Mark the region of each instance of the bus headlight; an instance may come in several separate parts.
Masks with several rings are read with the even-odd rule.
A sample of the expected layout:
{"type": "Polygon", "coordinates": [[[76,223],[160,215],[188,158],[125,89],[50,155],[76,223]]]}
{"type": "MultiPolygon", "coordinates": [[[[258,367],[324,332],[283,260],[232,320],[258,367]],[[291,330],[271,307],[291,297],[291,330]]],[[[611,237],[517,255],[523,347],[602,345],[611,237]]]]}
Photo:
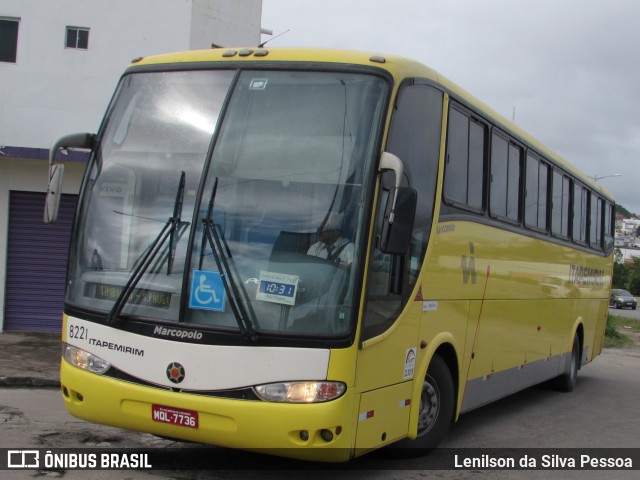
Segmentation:
{"type": "Polygon", "coordinates": [[[322,381],[323,382],[308,381],[306,382],[285,382],[262,385],[254,387],[256,393],[262,400],[273,402],[302,403],[315,403],[333,400],[341,396],[346,390],[346,385],[340,382],[322,381]]]}
{"type": "Polygon", "coordinates": [[[108,362],[86,351],[67,344],[63,344],[63,356],[68,362],[77,367],[100,375],[104,374],[111,366],[108,362]]]}

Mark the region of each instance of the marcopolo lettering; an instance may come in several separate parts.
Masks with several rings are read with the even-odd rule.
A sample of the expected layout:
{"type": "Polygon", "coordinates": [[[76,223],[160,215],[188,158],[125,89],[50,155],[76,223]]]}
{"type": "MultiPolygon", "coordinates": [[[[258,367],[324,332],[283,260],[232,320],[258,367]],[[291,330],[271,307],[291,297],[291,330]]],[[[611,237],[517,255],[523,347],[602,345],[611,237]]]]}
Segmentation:
{"type": "Polygon", "coordinates": [[[203,333],[199,331],[170,328],[168,328],[161,326],[156,326],[153,332],[154,335],[158,335],[168,337],[173,337],[183,339],[188,339],[199,340],[203,338],[203,333]]]}

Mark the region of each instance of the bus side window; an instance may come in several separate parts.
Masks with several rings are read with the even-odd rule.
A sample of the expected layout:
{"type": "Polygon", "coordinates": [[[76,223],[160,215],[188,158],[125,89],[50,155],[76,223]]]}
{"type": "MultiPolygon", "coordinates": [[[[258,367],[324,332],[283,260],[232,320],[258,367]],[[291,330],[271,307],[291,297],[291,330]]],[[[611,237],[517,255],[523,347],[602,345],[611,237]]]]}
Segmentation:
{"type": "Polygon", "coordinates": [[[394,323],[408,299],[418,279],[431,231],[440,151],[440,138],[442,126],[442,92],[416,79],[414,83],[402,87],[399,93],[389,133],[389,138],[386,150],[398,156],[403,163],[404,169],[402,185],[417,190],[417,205],[409,250],[403,255],[390,255],[378,249],[385,206],[395,179],[393,173],[387,172],[382,175],[380,192],[377,204],[374,244],[370,262],[362,341],[381,333],[394,323]]]}
{"type": "Polygon", "coordinates": [[[569,237],[569,217],[570,197],[570,179],[559,171],[554,170],[552,178],[552,215],[551,230],[553,235],[565,239],[569,237]]]}
{"type": "Polygon", "coordinates": [[[588,193],[586,189],[575,182],[574,186],[573,209],[573,217],[572,238],[575,243],[585,245],[587,237],[587,199],[588,193]]]}
{"type": "Polygon", "coordinates": [[[473,212],[482,213],[484,208],[484,186],[486,135],[486,128],[484,124],[455,108],[450,108],[447,141],[446,165],[444,183],[444,197],[447,203],[473,212]]]}
{"type": "Polygon", "coordinates": [[[546,163],[527,153],[526,164],[525,197],[525,225],[529,228],[543,232],[547,231],[547,200],[548,176],[549,168],[546,163]]]}
{"type": "Polygon", "coordinates": [[[522,148],[494,132],[492,136],[490,175],[490,198],[489,209],[492,217],[517,225],[520,220],[520,183],[522,164],[522,148]]]}
{"type": "Polygon", "coordinates": [[[600,250],[602,249],[602,224],[603,202],[602,198],[591,192],[590,207],[590,222],[589,244],[592,248],[600,250]]]}
{"type": "Polygon", "coordinates": [[[606,253],[613,249],[614,243],[614,239],[615,225],[614,227],[615,216],[613,204],[607,201],[605,203],[604,226],[604,249],[606,253]]]}
{"type": "Polygon", "coordinates": [[[365,317],[365,338],[369,338],[386,330],[396,319],[402,304],[402,288],[405,281],[404,274],[404,256],[384,253],[379,249],[385,206],[389,197],[394,178],[392,173],[388,172],[383,174],[382,181],[382,186],[378,200],[378,207],[374,232],[375,242],[369,267],[367,298],[365,317]]]}

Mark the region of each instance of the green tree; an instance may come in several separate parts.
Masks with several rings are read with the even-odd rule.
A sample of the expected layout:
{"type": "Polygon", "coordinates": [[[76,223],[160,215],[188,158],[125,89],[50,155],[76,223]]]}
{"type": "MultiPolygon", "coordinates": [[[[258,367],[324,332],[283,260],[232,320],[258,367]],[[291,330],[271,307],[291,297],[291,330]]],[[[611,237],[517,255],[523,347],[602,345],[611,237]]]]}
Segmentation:
{"type": "Polygon", "coordinates": [[[617,213],[622,213],[626,218],[630,218],[634,216],[631,212],[629,212],[626,208],[621,205],[617,204],[615,207],[616,214],[617,213]]]}
{"type": "Polygon", "coordinates": [[[633,263],[628,265],[628,289],[632,295],[636,296],[640,295],[640,257],[633,257],[633,263]]]}
{"type": "Polygon", "coordinates": [[[612,288],[626,289],[628,288],[629,278],[629,274],[630,268],[623,263],[614,262],[613,274],[612,281],[612,288]]]}

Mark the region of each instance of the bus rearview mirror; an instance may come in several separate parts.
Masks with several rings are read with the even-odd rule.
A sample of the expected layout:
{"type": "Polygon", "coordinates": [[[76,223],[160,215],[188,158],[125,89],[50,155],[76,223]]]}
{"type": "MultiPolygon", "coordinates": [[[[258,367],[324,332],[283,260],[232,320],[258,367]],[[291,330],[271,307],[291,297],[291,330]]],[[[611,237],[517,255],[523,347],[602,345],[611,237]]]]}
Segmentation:
{"type": "Polygon", "coordinates": [[[67,149],[71,148],[86,149],[91,149],[95,146],[96,135],[88,133],[78,133],[62,137],[56,141],[50,150],[49,155],[49,178],[45,202],[44,223],[51,224],[56,222],[58,215],[64,169],[64,164],[56,162],[55,158],[59,149],[67,149]]]}
{"type": "Polygon", "coordinates": [[[49,181],[45,200],[44,223],[47,224],[52,224],[57,221],[61,192],[64,169],[64,164],[54,164],[50,166],[49,181]]]}

